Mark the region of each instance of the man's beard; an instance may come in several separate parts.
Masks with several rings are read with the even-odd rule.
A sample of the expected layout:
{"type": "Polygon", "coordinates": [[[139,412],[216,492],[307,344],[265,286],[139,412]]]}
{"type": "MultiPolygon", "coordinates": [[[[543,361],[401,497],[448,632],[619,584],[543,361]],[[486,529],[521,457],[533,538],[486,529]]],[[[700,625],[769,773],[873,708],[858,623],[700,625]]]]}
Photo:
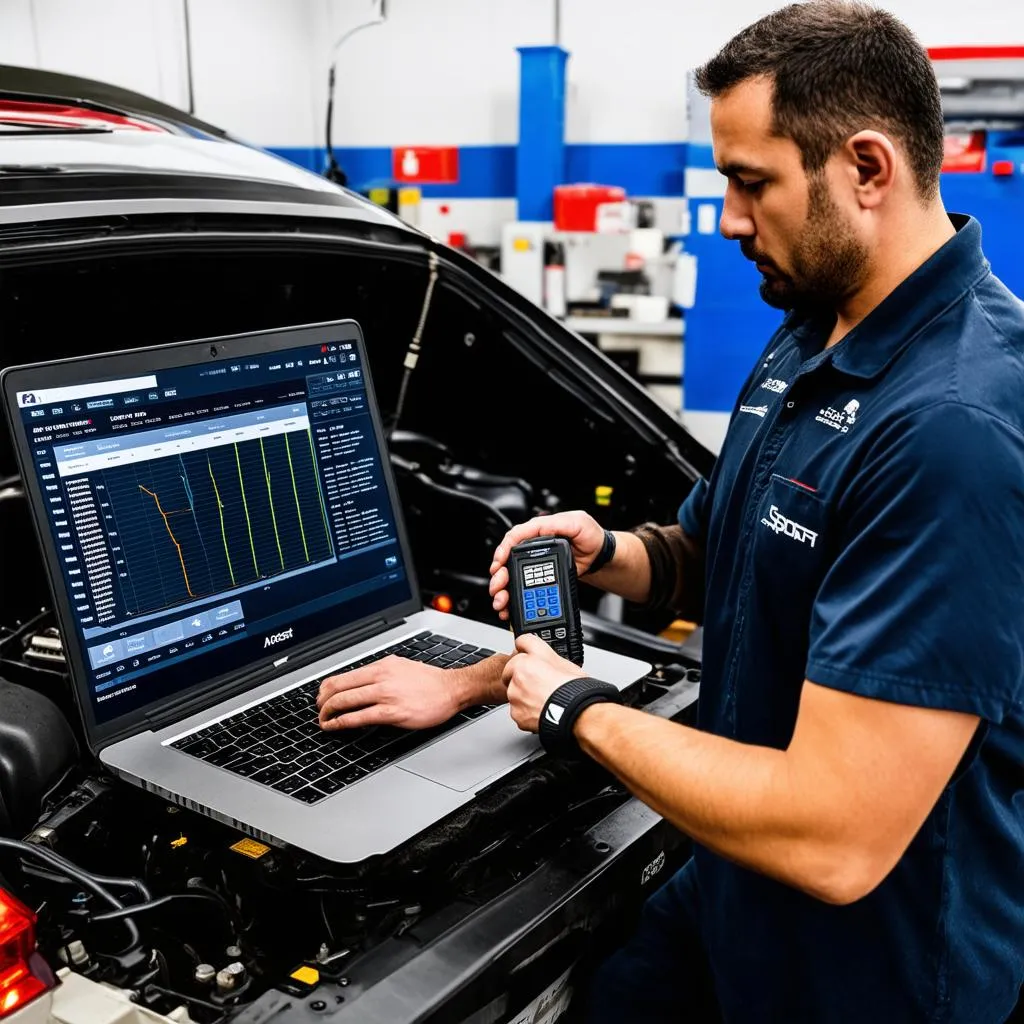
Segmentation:
{"type": "Polygon", "coordinates": [[[804,232],[796,243],[790,256],[791,272],[784,273],[767,254],[760,252],[745,240],[741,241],[741,249],[747,258],[769,269],[770,273],[764,274],[760,287],[760,295],[768,305],[783,310],[800,309],[834,311],[840,302],[856,290],[863,277],[868,258],[867,250],[857,239],[828,190],[824,176],[819,174],[810,177],[809,208],[804,232]]]}

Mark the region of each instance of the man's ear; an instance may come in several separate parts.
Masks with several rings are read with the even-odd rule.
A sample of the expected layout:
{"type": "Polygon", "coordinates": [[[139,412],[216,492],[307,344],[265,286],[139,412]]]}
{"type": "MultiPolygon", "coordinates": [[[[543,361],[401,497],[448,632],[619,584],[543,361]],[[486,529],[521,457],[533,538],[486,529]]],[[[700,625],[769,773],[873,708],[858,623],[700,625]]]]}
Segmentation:
{"type": "Polygon", "coordinates": [[[876,208],[895,185],[898,161],[896,148],[889,137],[879,131],[863,130],[849,137],[842,148],[845,161],[858,200],[863,208],[876,208]]]}

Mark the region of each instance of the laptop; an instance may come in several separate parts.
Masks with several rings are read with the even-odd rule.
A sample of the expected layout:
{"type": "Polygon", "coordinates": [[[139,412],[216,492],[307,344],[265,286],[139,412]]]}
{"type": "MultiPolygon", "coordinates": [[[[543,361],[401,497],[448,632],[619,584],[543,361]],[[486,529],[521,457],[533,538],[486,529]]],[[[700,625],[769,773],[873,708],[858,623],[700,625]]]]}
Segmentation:
{"type": "MultiPolygon", "coordinates": [[[[393,653],[451,669],[514,649],[509,630],[423,607],[358,323],[345,320],[8,368],[1,377],[4,400],[45,562],[85,735],[94,755],[117,776],[272,844],[295,847],[333,862],[353,863],[394,850],[542,751],[535,736],[519,731],[505,706],[471,708],[434,730],[410,731],[381,727],[323,733],[314,701],[323,678],[393,653]]],[[[587,671],[623,689],[650,671],[647,663],[586,646],[587,671]]]]}

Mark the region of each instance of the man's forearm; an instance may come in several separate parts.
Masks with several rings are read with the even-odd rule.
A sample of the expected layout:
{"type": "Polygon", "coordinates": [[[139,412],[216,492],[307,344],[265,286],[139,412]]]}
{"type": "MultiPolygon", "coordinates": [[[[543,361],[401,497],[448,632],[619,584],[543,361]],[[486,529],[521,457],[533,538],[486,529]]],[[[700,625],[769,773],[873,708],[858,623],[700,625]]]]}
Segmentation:
{"type": "Polygon", "coordinates": [[[635,710],[611,704],[596,704],[582,712],[574,730],[583,750],[618,776],[638,798],[701,844],[728,859],[832,902],[839,902],[840,885],[833,881],[842,835],[831,836],[825,798],[808,801],[802,787],[794,784],[784,751],[745,744],[706,733],[635,710]]]}
{"type": "Polygon", "coordinates": [[[510,656],[502,654],[495,654],[473,665],[449,670],[457,697],[460,710],[482,704],[498,704],[507,702],[507,692],[502,680],[502,672],[510,656]]]}
{"type": "Polygon", "coordinates": [[[616,548],[614,557],[605,567],[593,574],[582,577],[582,581],[635,603],[643,603],[647,600],[651,584],[651,566],[644,544],[634,533],[615,531],[616,548]]]}
{"type": "Polygon", "coordinates": [[[646,523],[629,532],[616,532],[616,555],[604,569],[582,578],[585,582],[651,609],[668,610],[685,619],[700,622],[703,618],[705,565],[703,547],[698,541],[686,534],[678,524],[668,526],[646,523]]]}

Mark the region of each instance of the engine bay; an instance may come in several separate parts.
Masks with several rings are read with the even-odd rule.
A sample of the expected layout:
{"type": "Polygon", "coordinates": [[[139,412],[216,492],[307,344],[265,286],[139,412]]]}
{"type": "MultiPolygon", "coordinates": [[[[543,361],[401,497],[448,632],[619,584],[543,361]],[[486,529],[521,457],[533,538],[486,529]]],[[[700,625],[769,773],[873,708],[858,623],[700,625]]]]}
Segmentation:
{"type": "MultiPolygon", "coordinates": [[[[612,777],[590,761],[534,760],[395,852],[347,867],[274,845],[113,779],[86,750],[9,437],[0,440],[0,580],[0,631],[0,838],[0,884],[36,913],[39,950],[48,964],[125,991],[138,1006],[208,1024],[231,1018],[257,1023],[284,1012],[341,1014],[339,1020],[386,1020],[397,979],[445,942],[460,944],[476,979],[435,994],[401,1020],[500,1020],[534,984],[522,965],[536,962],[538,983],[636,910],[649,888],[686,854],[684,838],[643,807],[612,777]],[[512,923],[527,910],[548,922],[520,935],[512,923]],[[551,902],[553,879],[583,898],[551,902]],[[501,919],[516,942],[502,940],[488,918],[501,919]],[[622,872],[633,876],[623,893],[614,886],[622,872]]],[[[580,341],[577,353],[501,304],[467,272],[411,247],[361,244],[299,232],[292,238],[238,237],[226,231],[208,236],[125,242],[88,252],[61,250],[30,260],[5,259],[0,274],[4,364],[352,317],[362,325],[424,604],[493,624],[486,573],[495,546],[509,527],[536,514],[585,508],[610,529],[674,520],[677,506],[706,464],[671,432],[656,409],[630,405],[632,381],[580,341]],[[546,443],[530,443],[523,424],[541,413],[546,443]]],[[[615,620],[601,616],[597,592],[582,587],[587,641],[649,661],[652,671],[627,692],[627,702],[684,721],[693,715],[700,655],[660,636],[672,616],[627,606],[615,620]]]]}

